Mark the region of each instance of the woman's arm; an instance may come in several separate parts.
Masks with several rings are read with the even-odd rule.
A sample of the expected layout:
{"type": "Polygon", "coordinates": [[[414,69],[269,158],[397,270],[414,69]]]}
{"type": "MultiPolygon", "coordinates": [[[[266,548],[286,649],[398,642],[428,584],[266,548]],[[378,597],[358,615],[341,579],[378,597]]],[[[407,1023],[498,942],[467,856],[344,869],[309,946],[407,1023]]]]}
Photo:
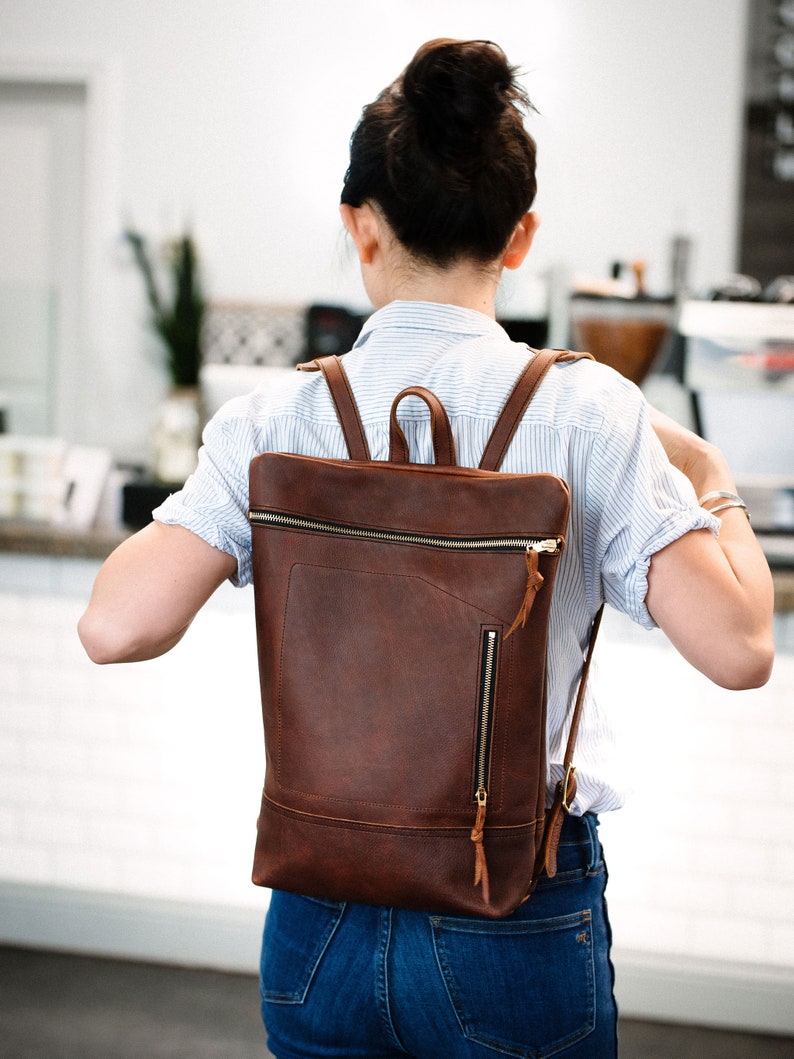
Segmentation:
{"type": "MultiPolygon", "coordinates": [[[[770,677],[774,654],[772,631],[774,596],[771,572],[743,509],[736,507],[720,511],[721,528],[718,540],[707,530],[691,531],[654,555],[650,565],[646,602],[649,612],[677,649],[694,666],[719,685],[735,690],[762,686],[770,677]]],[[[657,411],[652,411],[651,422],[672,464],[690,479],[698,497],[714,490],[736,491],[733,479],[721,451],[657,411]]]]}
{"type": "Polygon", "coordinates": [[[79,636],[90,658],[99,664],[143,660],[159,656],[179,642],[197,612],[222,582],[236,572],[237,564],[233,557],[211,546],[195,534],[180,526],[153,522],[120,545],[104,563],[97,577],[88,606],[78,625],[79,636]]]}

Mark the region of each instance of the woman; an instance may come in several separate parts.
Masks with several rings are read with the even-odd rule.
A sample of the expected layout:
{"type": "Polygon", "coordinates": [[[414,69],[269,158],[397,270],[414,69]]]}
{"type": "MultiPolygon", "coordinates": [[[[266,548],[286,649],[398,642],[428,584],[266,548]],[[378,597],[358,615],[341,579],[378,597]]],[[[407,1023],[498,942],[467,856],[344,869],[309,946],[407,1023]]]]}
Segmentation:
{"type": "MultiPolygon", "coordinates": [[[[424,1056],[553,1055],[590,1059],[616,1055],[616,1019],[604,892],[606,872],[597,833],[597,813],[621,806],[623,796],[610,771],[608,714],[590,695],[577,744],[578,793],[563,831],[555,880],[543,878],[529,901],[505,920],[445,919],[397,909],[319,901],[275,892],[267,915],[262,962],[263,1011],[272,1051],[281,1059],[311,1056],[424,1056]],[[592,947],[584,958],[565,922],[586,912],[592,923],[592,947]]],[[[452,421],[460,465],[476,466],[502,404],[529,355],[494,322],[495,296],[503,270],[521,266],[535,235],[535,144],[524,128],[522,109],[529,106],[501,49],[490,43],[437,40],[422,46],[402,75],[365,109],[353,136],[340,213],[356,247],[365,285],[375,310],[345,361],[374,459],[388,457],[388,410],[396,392],[418,383],[438,394],[452,421]]],[[[572,514],[552,611],[549,684],[549,791],[560,777],[565,726],[593,616],[604,599],[648,628],[658,624],[690,663],[725,688],[763,685],[772,667],[772,580],[721,452],[648,408],[637,389],[605,366],[579,361],[552,367],[506,455],[503,471],[557,473],[572,485],[572,514]]],[[[208,426],[196,475],[155,513],[156,522],[123,544],[104,564],[79,630],[87,652],[97,662],[131,661],[158,656],[180,641],[197,611],[225,578],[244,585],[251,577],[246,475],[251,458],[265,449],[344,458],[344,441],[322,376],[298,373],[283,384],[229,403],[208,426]]],[[[428,415],[407,412],[402,423],[415,461],[433,462],[428,415]]]]}

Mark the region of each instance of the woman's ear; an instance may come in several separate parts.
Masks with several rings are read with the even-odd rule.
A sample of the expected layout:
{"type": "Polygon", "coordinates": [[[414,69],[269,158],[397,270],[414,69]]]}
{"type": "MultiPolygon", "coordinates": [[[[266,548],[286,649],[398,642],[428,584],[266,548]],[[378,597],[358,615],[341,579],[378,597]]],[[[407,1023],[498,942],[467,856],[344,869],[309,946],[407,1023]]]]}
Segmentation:
{"type": "Polygon", "coordinates": [[[374,252],[379,242],[379,232],[376,215],[368,203],[363,203],[359,208],[343,203],[339,208],[342,221],[356,246],[360,264],[365,265],[372,263],[374,252]]]}
{"type": "Polygon", "coordinates": [[[527,256],[540,223],[540,216],[534,212],[526,212],[516,226],[502,258],[503,267],[512,270],[519,268],[527,256]]]}

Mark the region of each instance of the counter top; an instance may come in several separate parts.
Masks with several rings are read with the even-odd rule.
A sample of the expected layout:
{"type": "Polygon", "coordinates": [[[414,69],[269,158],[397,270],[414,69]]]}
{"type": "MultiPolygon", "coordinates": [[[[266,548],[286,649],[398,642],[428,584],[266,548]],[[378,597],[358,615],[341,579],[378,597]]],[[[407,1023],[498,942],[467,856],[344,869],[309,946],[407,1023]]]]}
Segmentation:
{"type": "Polygon", "coordinates": [[[53,557],[61,557],[103,560],[129,535],[129,531],[108,529],[81,531],[62,529],[43,523],[0,520],[0,553],[31,554],[53,557]]]}
{"type": "Polygon", "coordinates": [[[775,610],[780,613],[791,613],[794,609],[794,571],[788,570],[773,570],[773,578],[775,594],[775,610]]]}
{"type": "MultiPolygon", "coordinates": [[[[130,531],[109,529],[80,532],[55,528],[50,525],[0,520],[0,553],[5,553],[102,560],[129,535],[130,531]]],[[[775,592],[775,611],[788,613],[794,611],[794,569],[775,569],[773,573],[775,592]]]]}

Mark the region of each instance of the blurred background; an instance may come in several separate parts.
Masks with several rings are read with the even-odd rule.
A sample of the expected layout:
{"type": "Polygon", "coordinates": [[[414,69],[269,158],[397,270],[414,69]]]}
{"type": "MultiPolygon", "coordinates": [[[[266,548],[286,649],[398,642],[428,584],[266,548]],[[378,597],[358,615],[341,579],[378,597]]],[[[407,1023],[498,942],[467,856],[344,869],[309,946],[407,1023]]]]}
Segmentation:
{"type": "Polygon", "coordinates": [[[263,764],[251,594],[224,586],[171,656],[138,666],[97,669],[82,654],[74,629],[103,556],[191,473],[202,423],[225,399],[262,384],[309,355],[346,350],[370,309],[336,211],[350,135],[363,105],[402,69],[420,42],[439,36],[493,38],[519,67],[538,112],[527,122],[539,145],[539,234],[527,263],[504,282],[499,319],[519,341],[589,349],[643,387],[652,401],[723,446],[734,467],[775,574],[778,662],[770,685],[755,692],[725,693],[687,669],[660,634],[637,631],[611,614],[599,651],[601,694],[615,714],[621,756],[634,799],[601,825],[610,863],[618,994],[624,1014],[794,1036],[794,796],[787,781],[794,741],[794,573],[794,4],[789,0],[556,0],[225,0],[29,0],[0,2],[0,943],[249,972],[255,969],[267,894],[248,883],[263,764]],[[651,820],[652,845],[638,845],[639,822],[651,820]]]}

